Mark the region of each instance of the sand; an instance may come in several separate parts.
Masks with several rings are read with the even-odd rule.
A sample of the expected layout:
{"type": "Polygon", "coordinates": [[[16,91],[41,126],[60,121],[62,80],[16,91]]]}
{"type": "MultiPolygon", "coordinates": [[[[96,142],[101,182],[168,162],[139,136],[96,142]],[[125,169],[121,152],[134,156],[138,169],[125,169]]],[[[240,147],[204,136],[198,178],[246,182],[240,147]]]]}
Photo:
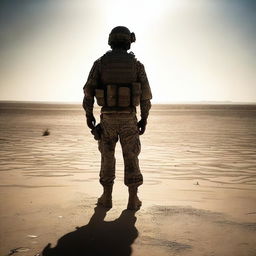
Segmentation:
{"type": "MultiPolygon", "coordinates": [[[[97,145],[86,126],[84,114],[80,106],[73,105],[21,104],[0,103],[0,190],[1,194],[0,203],[0,255],[45,255],[68,255],[72,256],[89,255],[104,255],[163,256],[168,255],[215,256],[256,256],[256,105],[165,105],[153,106],[145,136],[141,136],[142,150],[140,157],[140,164],[144,177],[144,183],[138,191],[143,204],[139,212],[125,211],[128,197],[127,189],[123,183],[123,164],[120,145],[116,147],[117,167],[116,179],[113,194],[113,208],[107,211],[95,205],[97,198],[103,191],[98,181],[98,174],[100,166],[100,156],[97,145]],[[50,132],[50,136],[42,136],[43,131],[48,128],[50,132]]],[[[95,115],[98,121],[98,109],[95,115]]]]}

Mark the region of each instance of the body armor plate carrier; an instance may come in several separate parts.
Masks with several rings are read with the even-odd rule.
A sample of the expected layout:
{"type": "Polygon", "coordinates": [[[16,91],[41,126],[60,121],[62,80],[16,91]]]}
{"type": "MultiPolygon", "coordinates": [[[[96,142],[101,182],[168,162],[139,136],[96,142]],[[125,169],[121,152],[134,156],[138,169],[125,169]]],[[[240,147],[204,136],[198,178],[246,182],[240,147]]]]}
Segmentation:
{"type": "Polygon", "coordinates": [[[95,96],[97,100],[97,104],[106,108],[110,110],[121,110],[128,107],[134,107],[139,105],[140,101],[141,89],[141,85],[137,82],[136,61],[134,55],[123,51],[112,51],[106,53],[100,60],[100,83],[95,90],[95,96]]]}

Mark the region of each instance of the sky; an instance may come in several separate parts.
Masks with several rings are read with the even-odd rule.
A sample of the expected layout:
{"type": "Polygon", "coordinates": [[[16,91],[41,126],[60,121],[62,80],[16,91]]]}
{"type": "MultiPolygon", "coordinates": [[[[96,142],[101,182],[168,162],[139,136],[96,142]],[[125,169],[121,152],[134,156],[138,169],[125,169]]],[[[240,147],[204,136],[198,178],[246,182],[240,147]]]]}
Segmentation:
{"type": "Polygon", "coordinates": [[[107,43],[109,34],[112,28],[119,25],[127,26],[131,31],[135,32],[137,40],[131,47],[137,58],[144,64],[153,94],[153,103],[202,102],[209,101],[256,102],[256,1],[252,0],[134,0],[127,1],[119,0],[0,0],[0,100],[18,101],[81,102],[83,97],[83,86],[94,61],[110,49],[107,43]]]}

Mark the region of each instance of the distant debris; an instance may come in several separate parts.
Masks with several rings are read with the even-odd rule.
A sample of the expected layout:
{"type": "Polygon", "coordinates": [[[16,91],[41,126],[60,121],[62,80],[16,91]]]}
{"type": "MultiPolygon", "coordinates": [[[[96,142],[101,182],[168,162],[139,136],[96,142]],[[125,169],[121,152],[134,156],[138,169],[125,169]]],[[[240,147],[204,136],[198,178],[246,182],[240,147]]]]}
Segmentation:
{"type": "Polygon", "coordinates": [[[15,254],[13,253],[26,252],[30,250],[30,248],[22,247],[17,247],[19,248],[11,249],[9,253],[10,254],[5,255],[8,256],[15,254]]]}
{"type": "Polygon", "coordinates": [[[44,129],[42,136],[49,136],[50,134],[50,132],[48,128],[45,130],[44,129]]]}
{"type": "Polygon", "coordinates": [[[37,238],[39,236],[35,235],[27,235],[27,237],[32,238],[37,238]]]}

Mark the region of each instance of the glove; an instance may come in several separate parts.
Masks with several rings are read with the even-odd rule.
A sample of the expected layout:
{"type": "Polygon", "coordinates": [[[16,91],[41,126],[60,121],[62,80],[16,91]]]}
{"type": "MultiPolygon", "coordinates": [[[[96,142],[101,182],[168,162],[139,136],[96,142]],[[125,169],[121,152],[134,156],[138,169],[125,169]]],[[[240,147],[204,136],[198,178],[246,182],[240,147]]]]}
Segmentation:
{"type": "Polygon", "coordinates": [[[93,115],[89,115],[91,116],[86,116],[87,120],[87,126],[91,129],[93,129],[95,127],[96,121],[93,115]]]}
{"type": "Polygon", "coordinates": [[[141,119],[137,124],[139,132],[139,135],[141,135],[145,132],[147,123],[147,120],[145,119],[141,119]]]}

